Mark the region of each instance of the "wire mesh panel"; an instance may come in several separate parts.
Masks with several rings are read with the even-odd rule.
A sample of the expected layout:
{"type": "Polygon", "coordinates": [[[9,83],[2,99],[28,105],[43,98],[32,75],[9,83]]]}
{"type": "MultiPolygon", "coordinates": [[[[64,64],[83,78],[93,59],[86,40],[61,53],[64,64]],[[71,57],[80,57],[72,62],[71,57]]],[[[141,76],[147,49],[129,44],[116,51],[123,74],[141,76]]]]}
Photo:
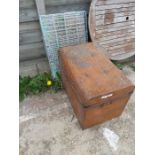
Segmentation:
{"type": "Polygon", "coordinates": [[[87,19],[86,12],[84,11],[78,11],[74,12],[70,12],[53,14],[45,15],[40,15],[40,23],[42,31],[44,43],[51,70],[52,76],[54,79],[56,76],[56,72],[60,71],[59,70],[58,55],[58,49],[62,47],[71,45],[75,45],[87,42],[88,40],[87,23],[87,19]]]}

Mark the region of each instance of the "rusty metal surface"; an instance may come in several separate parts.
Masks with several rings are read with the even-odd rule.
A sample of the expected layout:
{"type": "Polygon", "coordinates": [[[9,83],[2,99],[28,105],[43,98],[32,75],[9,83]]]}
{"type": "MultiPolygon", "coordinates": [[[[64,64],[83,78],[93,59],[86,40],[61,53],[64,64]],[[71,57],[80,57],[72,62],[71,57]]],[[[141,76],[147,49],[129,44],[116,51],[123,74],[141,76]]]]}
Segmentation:
{"type": "Polygon", "coordinates": [[[120,70],[104,55],[103,55],[101,51],[95,48],[92,43],[89,43],[85,44],[74,46],[65,47],[61,49],[60,50],[59,60],[62,67],[66,76],[70,81],[70,83],[75,89],[79,95],[81,99],[86,106],[106,102],[110,99],[111,100],[118,98],[123,95],[127,94],[133,90],[133,86],[132,84],[120,70]],[[108,97],[104,97],[104,95],[109,95],[108,97]],[[111,94],[112,93],[111,97],[109,94],[111,94]]]}
{"type": "Polygon", "coordinates": [[[116,117],[120,116],[124,109],[134,89],[133,85],[121,71],[113,64],[111,62],[102,52],[94,47],[92,43],[85,44],[74,46],[65,47],[60,49],[59,56],[60,68],[62,76],[64,88],[65,88],[71,102],[71,104],[80,124],[83,129],[88,128],[94,125],[99,124],[106,121],[116,117]]]}

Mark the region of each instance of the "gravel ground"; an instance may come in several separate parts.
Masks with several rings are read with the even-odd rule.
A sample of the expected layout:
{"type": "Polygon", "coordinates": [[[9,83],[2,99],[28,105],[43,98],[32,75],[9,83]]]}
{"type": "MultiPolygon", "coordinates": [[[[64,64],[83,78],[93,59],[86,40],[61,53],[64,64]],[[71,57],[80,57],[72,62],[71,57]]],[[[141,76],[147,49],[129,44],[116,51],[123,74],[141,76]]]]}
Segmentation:
{"type": "MultiPolygon", "coordinates": [[[[19,119],[20,123],[20,155],[134,155],[135,153],[134,129],[135,123],[135,106],[134,93],[131,97],[124,111],[120,117],[104,123],[85,130],[81,129],[77,120],[76,117],[73,117],[74,114],[67,96],[65,92],[62,91],[56,94],[48,92],[37,96],[30,96],[25,99],[20,105],[20,115],[19,119]],[[111,131],[119,137],[119,140],[115,142],[112,135],[111,140],[114,144],[109,143],[107,138],[103,134],[105,127],[111,131]],[[113,145],[117,146],[116,149],[113,145]]],[[[127,67],[123,67],[123,71],[130,80],[134,82],[134,73],[131,68],[127,67]]]]}

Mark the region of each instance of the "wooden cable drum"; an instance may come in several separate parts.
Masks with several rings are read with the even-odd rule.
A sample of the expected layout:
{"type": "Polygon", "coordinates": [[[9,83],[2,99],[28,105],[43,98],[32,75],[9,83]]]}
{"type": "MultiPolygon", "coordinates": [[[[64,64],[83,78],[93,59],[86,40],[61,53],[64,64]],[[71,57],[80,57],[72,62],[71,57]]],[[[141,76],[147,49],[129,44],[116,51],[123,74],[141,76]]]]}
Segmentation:
{"type": "Polygon", "coordinates": [[[135,51],[135,4],[134,0],[92,0],[89,13],[89,28],[90,36],[93,42],[96,47],[102,49],[102,50],[110,59],[115,60],[121,60],[126,59],[134,55],[135,51]]]}

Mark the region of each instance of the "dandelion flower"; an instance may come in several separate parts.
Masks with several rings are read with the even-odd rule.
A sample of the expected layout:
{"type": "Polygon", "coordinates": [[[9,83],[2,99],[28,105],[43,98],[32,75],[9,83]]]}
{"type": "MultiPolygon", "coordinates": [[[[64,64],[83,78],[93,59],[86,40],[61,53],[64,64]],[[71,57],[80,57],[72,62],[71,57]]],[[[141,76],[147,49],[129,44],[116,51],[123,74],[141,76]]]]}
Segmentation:
{"type": "Polygon", "coordinates": [[[48,86],[52,86],[52,81],[50,80],[48,80],[47,83],[48,86]]]}

